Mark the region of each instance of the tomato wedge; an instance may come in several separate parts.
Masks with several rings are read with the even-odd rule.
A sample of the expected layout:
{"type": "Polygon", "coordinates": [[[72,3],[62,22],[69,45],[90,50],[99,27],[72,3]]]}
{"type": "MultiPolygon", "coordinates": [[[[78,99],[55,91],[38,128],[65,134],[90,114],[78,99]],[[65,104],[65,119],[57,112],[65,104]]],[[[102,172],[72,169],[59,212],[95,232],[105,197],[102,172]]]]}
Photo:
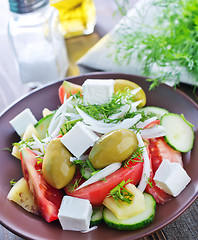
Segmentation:
{"type": "Polygon", "coordinates": [[[67,81],[63,81],[62,85],[59,87],[58,92],[59,98],[61,103],[65,102],[64,101],[65,93],[68,99],[71,94],[75,94],[80,92],[81,94],[82,90],[82,86],[81,86],[77,84],[72,83],[67,81]]]}
{"type": "Polygon", "coordinates": [[[182,157],[181,153],[173,149],[167,144],[163,138],[164,137],[159,137],[161,138],[149,139],[149,147],[150,153],[152,157],[152,162],[153,172],[155,173],[158,168],[160,165],[163,159],[166,159],[170,161],[171,162],[175,162],[181,164],[182,168],[183,166],[182,157]]]}
{"type": "Polygon", "coordinates": [[[119,184],[122,180],[126,181],[130,179],[132,184],[137,184],[140,180],[142,173],[143,167],[143,163],[141,162],[136,162],[140,160],[139,159],[135,160],[136,159],[130,160],[128,165],[121,168],[115,172],[106,177],[105,180],[102,180],[94,183],[78,190],[71,191],[70,189],[73,184],[74,186],[74,184],[79,177],[80,176],[76,176],[71,183],[67,186],[65,188],[66,193],[71,196],[80,198],[87,199],[90,201],[93,206],[97,206],[101,205],[104,199],[113,188],[119,184]]]}
{"type": "Polygon", "coordinates": [[[24,177],[27,182],[30,189],[34,196],[36,202],[40,210],[42,217],[48,222],[54,221],[54,220],[58,219],[58,212],[63,196],[63,191],[61,190],[56,189],[50,186],[45,180],[41,172],[42,166],[40,163],[38,166],[36,156],[30,149],[26,148],[25,148],[21,150],[21,157],[22,169],[24,177]]]}

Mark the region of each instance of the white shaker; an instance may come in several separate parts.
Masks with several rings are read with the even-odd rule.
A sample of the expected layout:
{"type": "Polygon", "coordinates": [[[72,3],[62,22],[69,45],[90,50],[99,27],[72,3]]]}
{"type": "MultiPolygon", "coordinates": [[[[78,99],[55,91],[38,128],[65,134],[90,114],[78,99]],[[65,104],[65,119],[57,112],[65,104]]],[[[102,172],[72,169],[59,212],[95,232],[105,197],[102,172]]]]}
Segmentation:
{"type": "Polygon", "coordinates": [[[22,83],[27,84],[31,87],[36,87],[42,84],[63,79],[65,76],[69,65],[64,37],[61,33],[59,25],[59,16],[57,10],[49,5],[49,0],[9,0],[11,16],[8,26],[8,34],[16,56],[18,64],[22,83]]]}

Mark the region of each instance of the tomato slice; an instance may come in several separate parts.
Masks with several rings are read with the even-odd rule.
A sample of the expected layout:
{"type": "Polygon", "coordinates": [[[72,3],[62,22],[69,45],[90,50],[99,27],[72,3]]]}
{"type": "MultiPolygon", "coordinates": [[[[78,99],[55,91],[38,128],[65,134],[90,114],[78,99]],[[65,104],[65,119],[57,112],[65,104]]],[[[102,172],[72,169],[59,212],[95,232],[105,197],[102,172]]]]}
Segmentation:
{"type": "MultiPolygon", "coordinates": [[[[172,196],[164,192],[164,191],[157,187],[153,178],[156,171],[160,165],[163,159],[167,159],[171,162],[175,162],[180,163],[183,167],[182,157],[181,153],[171,148],[165,141],[163,137],[158,137],[160,138],[147,139],[145,140],[149,143],[148,144],[147,150],[149,154],[151,162],[151,172],[150,176],[149,183],[146,188],[145,191],[151,194],[155,199],[158,204],[163,204],[168,201],[172,199],[172,196]]],[[[146,126],[146,128],[149,128],[160,124],[160,120],[155,120],[155,121],[146,126]]]]}
{"type": "Polygon", "coordinates": [[[62,190],[59,190],[52,187],[46,182],[41,172],[42,168],[41,164],[37,165],[37,160],[35,155],[30,149],[26,148],[25,148],[21,150],[21,157],[22,169],[24,177],[27,182],[30,189],[34,196],[36,202],[40,210],[42,217],[48,222],[54,221],[54,220],[58,219],[58,212],[63,196],[64,195],[62,190]]]}
{"type": "Polygon", "coordinates": [[[149,140],[149,147],[150,153],[152,157],[152,162],[153,172],[155,173],[158,168],[160,165],[163,159],[166,159],[170,161],[171,162],[175,162],[181,164],[182,168],[183,166],[182,157],[181,153],[171,148],[165,141],[161,136],[160,138],[150,139],[149,140]]]}
{"type": "Polygon", "coordinates": [[[67,186],[65,188],[66,193],[71,196],[80,198],[87,199],[90,201],[93,206],[97,206],[101,205],[104,199],[113,188],[119,184],[122,180],[126,181],[130,179],[132,184],[137,184],[140,180],[142,173],[143,167],[143,163],[141,162],[136,162],[140,160],[139,159],[135,160],[135,159],[131,161],[130,160],[128,165],[121,168],[115,172],[106,177],[105,180],[102,180],[94,183],[78,190],[71,191],[70,189],[72,185],[76,182],[76,179],[79,179],[79,176],[73,179],[73,181],[67,186]]]}

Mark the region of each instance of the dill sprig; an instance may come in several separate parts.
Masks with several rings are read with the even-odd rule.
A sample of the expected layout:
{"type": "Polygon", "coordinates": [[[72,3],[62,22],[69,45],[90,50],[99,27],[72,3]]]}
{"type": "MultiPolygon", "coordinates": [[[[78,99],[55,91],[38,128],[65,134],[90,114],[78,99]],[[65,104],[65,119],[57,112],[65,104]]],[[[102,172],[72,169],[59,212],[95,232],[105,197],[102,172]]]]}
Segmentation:
{"type": "Polygon", "coordinates": [[[108,196],[109,197],[113,197],[113,198],[116,202],[118,205],[119,207],[119,200],[120,200],[129,204],[130,204],[133,198],[133,194],[129,192],[129,191],[124,188],[124,186],[128,183],[132,181],[130,179],[125,182],[125,180],[124,180],[120,183],[114,188],[111,190],[108,196]]]}
{"type": "Polygon", "coordinates": [[[144,176],[146,179],[147,184],[152,188],[153,187],[153,183],[150,177],[147,177],[146,173],[144,176]]]}
{"type": "Polygon", "coordinates": [[[32,148],[32,144],[34,141],[34,139],[33,138],[29,138],[25,140],[21,140],[20,142],[14,143],[13,142],[13,146],[17,146],[19,150],[23,148],[28,148],[32,150],[34,150],[32,148]]]}
{"type": "Polygon", "coordinates": [[[143,162],[143,153],[145,146],[141,147],[137,147],[137,148],[128,159],[124,162],[124,166],[127,167],[128,167],[130,161],[133,162],[143,162]]]}
{"type": "Polygon", "coordinates": [[[153,76],[152,70],[156,65],[163,70],[155,76],[147,80],[151,82],[150,89],[153,89],[162,83],[167,82],[172,82],[175,86],[179,84],[181,79],[181,72],[184,70],[191,75],[195,85],[197,84],[198,80],[198,4],[198,0],[179,0],[175,1],[171,0],[157,0],[152,2],[158,9],[158,15],[155,20],[155,24],[148,24],[143,22],[145,16],[139,16],[138,28],[137,26],[133,29],[134,23],[133,25],[134,19],[127,18],[131,22],[131,26],[124,24],[118,30],[118,39],[113,42],[117,51],[113,53],[117,63],[122,64],[129,63],[133,58],[134,54],[137,54],[138,60],[140,60],[143,65],[142,71],[145,76],[153,76]]]}
{"type": "Polygon", "coordinates": [[[11,187],[13,187],[16,183],[16,182],[13,178],[10,182],[11,187]]]}
{"type": "Polygon", "coordinates": [[[73,163],[77,164],[83,167],[84,168],[90,168],[92,172],[93,172],[97,171],[95,169],[89,160],[90,159],[82,160],[76,159],[78,160],[74,160],[72,164],[73,166],[73,163]]]}
{"type": "Polygon", "coordinates": [[[74,120],[72,120],[68,119],[68,117],[66,118],[69,120],[65,122],[60,128],[60,132],[59,133],[63,135],[65,135],[70,129],[71,131],[71,129],[78,121],[82,121],[82,118],[74,120]]]}
{"type": "Polygon", "coordinates": [[[68,186],[68,190],[69,192],[73,192],[74,190],[78,188],[79,184],[82,179],[82,177],[80,177],[80,178],[76,180],[73,184],[69,184],[68,186]]]}

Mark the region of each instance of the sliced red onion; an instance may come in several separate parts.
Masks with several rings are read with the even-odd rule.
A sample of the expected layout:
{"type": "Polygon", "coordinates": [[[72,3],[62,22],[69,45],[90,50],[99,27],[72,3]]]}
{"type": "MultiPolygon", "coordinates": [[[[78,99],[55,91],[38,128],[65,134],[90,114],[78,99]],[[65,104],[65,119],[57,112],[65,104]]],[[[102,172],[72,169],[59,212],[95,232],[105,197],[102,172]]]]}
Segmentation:
{"type": "Polygon", "coordinates": [[[144,161],[143,170],[140,182],[138,186],[138,188],[141,192],[145,192],[144,191],[147,185],[150,175],[151,168],[150,161],[146,148],[141,136],[139,135],[141,134],[137,133],[138,145],[139,147],[143,147],[143,157],[144,161]]]}
{"type": "Polygon", "coordinates": [[[87,127],[94,131],[100,133],[105,134],[114,130],[119,129],[128,129],[138,122],[141,118],[141,114],[139,114],[137,115],[136,116],[132,118],[124,119],[123,121],[116,124],[115,123],[113,127],[106,127],[104,128],[96,126],[89,126],[87,127]]]}
{"type": "Polygon", "coordinates": [[[154,126],[154,127],[141,130],[140,131],[141,137],[144,138],[148,139],[153,138],[165,136],[166,134],[163,126],[159,125],[158,125],[154,126]]]}
{"type": "Polygon", "coordinates": [[[122,164],[120,162],[116,162],[116,163],[111,164],[106,167],[100,171],[95,174],[86,181],[75,190],[75,191],[87,186],[96,182],[106,177],[114,172],[120,168],[122,164]]]}

